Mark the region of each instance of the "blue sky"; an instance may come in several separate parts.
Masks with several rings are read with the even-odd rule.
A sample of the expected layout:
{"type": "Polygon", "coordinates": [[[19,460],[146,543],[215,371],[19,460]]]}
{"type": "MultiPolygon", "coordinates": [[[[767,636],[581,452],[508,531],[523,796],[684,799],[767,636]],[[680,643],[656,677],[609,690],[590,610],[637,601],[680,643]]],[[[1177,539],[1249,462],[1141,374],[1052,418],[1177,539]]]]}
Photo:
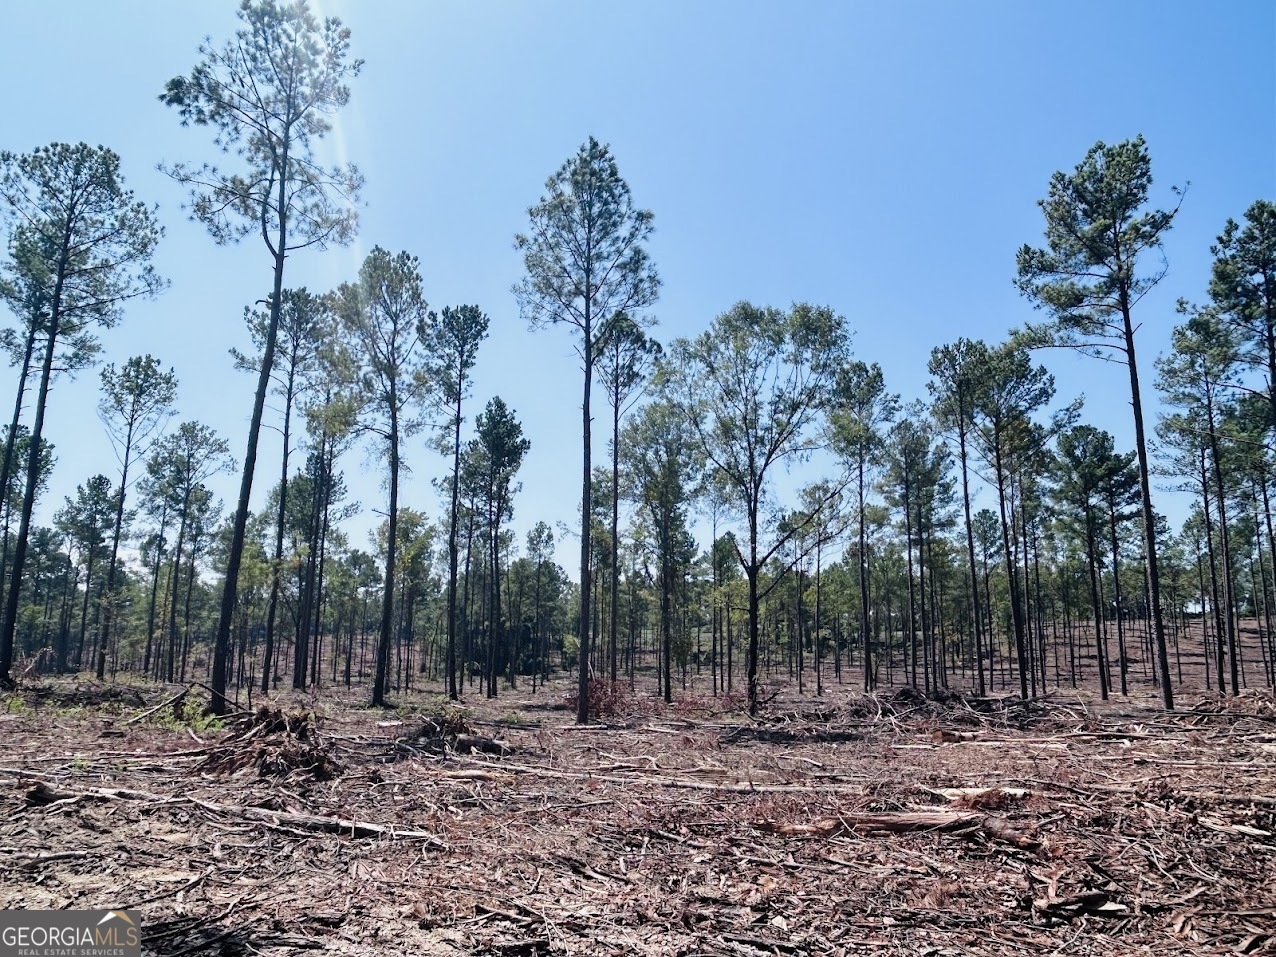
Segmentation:
{"type": "MultiPolygon", "coordinates": [[[[657,337],[694,335],[739,299],[782,306],[801,300],[831,305],[850,320],[859,358],[882,363],[889,387],[907,399],[924,396],[929,349],[962,335],[997,341],[1032,314],[1013,286],[1015,249],[1041,240],[1040,198],[1054,169],[1071,169],[1095,141],[1146,136],[1154,163],[1153,201],[1171,204],[1170,185],[1192,185],[1166,246],[1170,274],[1140,308],[1141,378],[1150,393],[1155,355],[1167,349],[1177,297],[1204,299],[1213,237],[1255,199],[1276,197],[1276,3],[1260,2],[849,2],[451,3],[402,0],[311,0],[318,13],[340,16],[352,30],[353,53],[367,60],[332,145],[367,175],[360,238],[351,248],[299,254],[288,266],[287,284],[323,291],[351,278],[374,244],[418,255],[431,307],[476,302],[492,316],[491,336],[480,355],[471,415],[495,392],[516,409],[531,442],[513,525],[520,533],[536,521],[577,523],[580,376],[566,331],[527,332],[510,291],[522,268],[511,242],[548,177],[590,134],[611,145],[636,201],[656,214],[651,253],[663,278],[657,337]]],[[[191,70],[204,34],[221,44],[237,26],[233,1],[31,0],[7,4],[0,39],[0,90],[4,91],[0,149],[24,151],[57,139],[113,147],[138,197],[159,203],[167,233],[156,262],[173,285],[160,299],[131,306],[123,323],[102,336],[108,362],[149,351],[177,370],[181,416],[216,427],[242,459],[254,381],[233,369],[228,349],[247,345],[241,310],[269,290],[270,262],[258,239],[220,248],[181,211],[182,190],[155,169],[157,162],[216,160],[208,131],[184,128],[156,99],[168,77],[191,70]]],[[[114,462],[95,414],[97,373],[55,387],[46,424],[59,461],[41,520],[94,471],[114,472],[114,462]]],[[[1133,444],[1125,369],[1051,353],[1062,402],[1086,394],[1085,419],[1133,444]]],[[[374,458],[358,448],[342,464],[365,514],[350,527],[360,548],[383,500],[374,458]]],[[[420,441],[409,449],[404,502],[437,517],[441,510],[429,482],[444,462],[420,441]]],[[[277,471],[278,435],[264,433],[254,501],[261,502],[277,471]]],[[[1156,502],[1178,525],[1186,506],[1162,494],[1156,502]]],[[[595,449],[605,449],[607,417],[600,394],[595,449]]],[[[0,370],[0,402],[10,403],[15,373],[0,370]]],[[[560,541],[559,561],[573,569],[573,542],[560,541]]],[[[216,488],[232,504],[237,482],[228,475],[216,488]]]]}

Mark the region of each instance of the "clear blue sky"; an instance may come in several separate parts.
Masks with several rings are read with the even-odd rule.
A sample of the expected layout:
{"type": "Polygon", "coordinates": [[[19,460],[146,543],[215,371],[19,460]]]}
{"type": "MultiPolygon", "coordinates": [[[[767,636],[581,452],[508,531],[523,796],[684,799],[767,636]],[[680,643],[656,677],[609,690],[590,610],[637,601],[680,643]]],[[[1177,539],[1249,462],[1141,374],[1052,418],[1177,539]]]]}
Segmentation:
{"type": "MultiPolygon", "coordinates": [[[[360,238],[351,249],[299,254],[289,265],[287,283],[324,291],[351,277],[373,244],[419,255],[431,306],[476,302],[492,316],[492,335],[479,357],[473,412],[497,391],[517,410],[532,444],[515,507],[519,534],[537,520],[577,522],[580,378],[566,331],[527,332],[510,291],[522,268],[511,242],[548,177],[590,134],[611,145],[637,202],[656,214],[652,253],[665,283],[657,312],[661,340],[697,333],[738,299],[783,306],[800,299],[831,305],[851,320],[860,358],[881,363],[889,386],[907,399],[924,395],[929,349],[962,335],[997,340],[1031,313],[1012,285],[1016,247],[1041,241],[1037,204],[1054,169],[1071,169],[1095,141],[1146,136],[1154,165],[1153,199],[1170,204],[1170,185],[1192,184],[1167,246],[1171,273],[1140,308],[1143,381],[1151,391],[1154,355],[1167,348],[1177,297],[1203,299],[1213,237],[1255,199],[1276,197],[1276,2],[826,2],[477,3],[412,0],[312,0],[312,7],[351,26],[353,52],[367,61],[340,122],[337,145],[368,177],[360,238]]],[[[253,380],[233,370],[228,348],[247,346],[241,310],[269,290],[270,263],[258,239],[221,249],[181,212],[182,189],[155,170],[156,162],[216,160],[208,131],[180,128],[176,114],[155,100],[167,78],[191,70],[204,34],[221,44],[238,25],[232,0],[167,2],[68,0],[6,3],[0,35],[1,149],[24,151],[58,139],[108,145],[122,156],[124,174],[141,198],[158,203],[168,231],[157,264],[173,285],[159,300],[131,306],[123,324],[103,336],[108,361],[150,351],[179,373],[181,419],[200,419],[220,431],[242,459],[253,380]]],[[[59,462],[40,520],[92,473],[115,469],[95,412],[97,373],[56,388],[46,425],[59,462]]],[[[1061,401],[1086,393],[1086,418],[1132,447],[1127,381],[1122,367],[1057,354],[1044,357],[1058,377],[1061,401]]],[[[342,464],[366,513],[351,529],[360,548],[383,498],[373,457],[358,448],[342,464]]],[[[418,441],[403,501],[437,518],[441,510],[428,481],[443,461],[418,441]]],[[[265,433],[255,492],[258,505],[277,474],[278,435],[265,433]]],[[[0,371],[0,402],[10,403],[15,376],[0,371]]],[[[1163,495],[1157,502],[1178,523],[1186,510],[1163,495]]],[[[236,479],[226,476],[217,489],[233,505],[236,479]]],[[[565,541],[558,560],[573,570],[573,542],[565,541]]],[[[599,414],[596,449],[605,449],[606,413],[599,414]]]]}

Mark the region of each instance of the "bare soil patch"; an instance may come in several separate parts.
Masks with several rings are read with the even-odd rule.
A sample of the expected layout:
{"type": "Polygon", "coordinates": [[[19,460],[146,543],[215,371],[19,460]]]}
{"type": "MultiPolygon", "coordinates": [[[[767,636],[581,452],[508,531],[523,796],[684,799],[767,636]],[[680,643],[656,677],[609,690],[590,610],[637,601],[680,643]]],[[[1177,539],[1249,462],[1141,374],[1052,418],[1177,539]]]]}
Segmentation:
{"type": "Polygon", "coordinates": [[[606,723],[577,728],[561,704],[567,686],[467,699],[459,713],[424,695],[391,712],[362,708],[363,697],[281,695],[214,730],[183,726],[164,704],[180,687],[108,695],[90,685],[57,682],[0,700],[0,908],[137,907],[143,912],[146,951],[162,956],[272,954],[710,955],[1276,953],[1276,703],[1260,691],[1231,698],[1185,694],[1175,714],[1158,710],[1151,695],[1100,703],[1084,692],[1058,692],[1040,702],[889,691],[868,698],[833,686],[821,700],[782,689],[755,722],[719,698],[685,696],[672,707],[645,695],[622,696],[606,723]]]}

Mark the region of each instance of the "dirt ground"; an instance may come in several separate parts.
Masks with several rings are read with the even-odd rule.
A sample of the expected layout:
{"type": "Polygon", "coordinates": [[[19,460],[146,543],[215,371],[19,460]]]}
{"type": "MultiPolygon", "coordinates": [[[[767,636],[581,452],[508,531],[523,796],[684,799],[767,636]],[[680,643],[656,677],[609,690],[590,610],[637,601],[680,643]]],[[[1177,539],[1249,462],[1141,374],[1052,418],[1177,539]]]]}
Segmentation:
{"type": "Polygon", "coordinates": [[[1259,690],[1233,698],[1184,693],[1175,714],[1158,710],[1150,693],[1104,703],[1070,689],[1033,703],[887,690],[869,698],[834,685],[821,700],[781,688],[755,721],[734,702],[697,692],[666,706],[648,694],[625,695],[601,724],[576,728],[558,685],[537,693],[504,690],[495,702],[471,695],[454,711],[432,694],[406,699],[396,711],[373,711],[339,692],[278,697],[216,729],[203,726],[194,707],[168,703],[182,687],[114,688],[59,679],[0,699],[0,908],[140,908],[146,952],[161,955],[337,954],[492,955],[887,955],[1276,953],[1276,703],[1259,690]]]}

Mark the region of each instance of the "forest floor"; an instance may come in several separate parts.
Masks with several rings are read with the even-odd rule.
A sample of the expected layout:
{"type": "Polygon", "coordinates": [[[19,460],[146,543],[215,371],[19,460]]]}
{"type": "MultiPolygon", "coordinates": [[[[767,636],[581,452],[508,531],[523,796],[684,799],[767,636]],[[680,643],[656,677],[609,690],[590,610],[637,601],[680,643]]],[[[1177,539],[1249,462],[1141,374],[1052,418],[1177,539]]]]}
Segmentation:
{"type": "Polygon", "coordinates": [[[367,709],[365,693],[278,694],[218,729],[172,698],[185,690],[55,679],[0,698],[0,908],[139,908],[146,952],[158,955],[410,954],[415,955],[890,955],[1276,953],[1276,702],[1258,690],[1231,698],[1186,691],[1173,714],[1159,709],[1149,689],[1104,703],[1090,693],[1063,689],[1035,702],[890,690],[868,697],[834,685],[820,698],[777,687],[755,721],[732,698],[680,694],[670,706],[647,694],[622,694],[601,723],[576,728],[561,683],[535,693],[503,689],[493,702],[471,693],[455,711],[434,694],[402,698],[394,711],[367,709]]]}

